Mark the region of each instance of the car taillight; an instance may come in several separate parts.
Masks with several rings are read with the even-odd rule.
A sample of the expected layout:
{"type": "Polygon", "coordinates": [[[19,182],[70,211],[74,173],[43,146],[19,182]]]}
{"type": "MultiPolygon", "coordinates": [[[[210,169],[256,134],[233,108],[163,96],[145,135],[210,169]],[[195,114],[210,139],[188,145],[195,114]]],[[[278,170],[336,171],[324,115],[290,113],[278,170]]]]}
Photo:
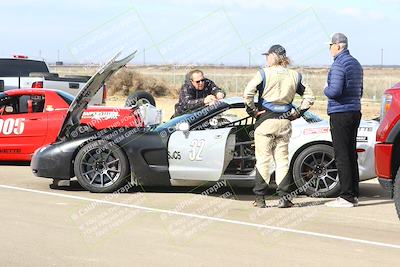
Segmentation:
{"type": "Polygon", "coordinates": [[[388,94],[384,94],[382,97],[381,112],[380,121],[382,122],[386,114],[389,110],[391,106],[392,102],[392,95],[388,94]]]}
{"type": "Polygon", "coordinates": [[[43,82],[41,81],[37,81],[39,82],[33,82],[32,84],[32,88],[43,88],[43,82]]]}
{"type": "Polygon", "coordinates": [[[102,103],[104,104],[106,102],[107,94],[107,88],[105,84],[103,86],[103,96],[102,103]]]}

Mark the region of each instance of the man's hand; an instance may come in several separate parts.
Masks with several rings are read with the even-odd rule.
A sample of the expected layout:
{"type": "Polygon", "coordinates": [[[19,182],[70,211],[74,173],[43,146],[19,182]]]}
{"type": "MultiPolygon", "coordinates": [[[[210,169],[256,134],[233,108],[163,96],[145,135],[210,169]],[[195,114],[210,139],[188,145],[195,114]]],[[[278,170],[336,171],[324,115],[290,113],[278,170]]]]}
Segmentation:
{"type": "Polygon", "coordinates": [[[295,120],[301,117],[308,109],[309,108],[305,109],[295,108],[297,109],[292,110],[292,111],[289,117],[287,118],[291,121],[295,120]]]}
{"type": "Polygon", "coordinates": [[[216,95],[216,98],[219,100],[223,99],[225,96],[226,95],[222,92],[218,92],[216,95]]]}
{"type": "Polygon", "coordinates": [[[255,118],[264,113],[265,113],[265,109],[264,111],[258,111],[257,109],[253,109],[247,106],[246,108],[246,112],[252,117],[255,118]]]}
{"type": "Polygon", "coordinates": [[[290,112],[292,113],[286,118],[289,119],[291,121],[293,121],[301,117],[300,113],[296,110],[294,111],[290,112]]]}
{"type": "Polygon", "coordinates": [[[207,95],[209,96],[205,97],[204,102],[205,105],[209,105],[213,103],[213,102],[217,100],[217,98],[213,95],[207,95]]]}

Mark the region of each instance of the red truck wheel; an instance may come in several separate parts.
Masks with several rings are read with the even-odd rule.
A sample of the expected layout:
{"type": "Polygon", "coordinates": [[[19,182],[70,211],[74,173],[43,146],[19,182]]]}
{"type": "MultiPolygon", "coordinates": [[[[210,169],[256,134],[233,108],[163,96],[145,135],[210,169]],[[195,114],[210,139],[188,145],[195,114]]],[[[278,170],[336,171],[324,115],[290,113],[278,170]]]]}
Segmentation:
{"type": "Polygon", "coordinates": [[[394,186],[394,200],[397,212],[397,213],[400,220],[400,167],[399,169],[396,176],[394,186]]]}

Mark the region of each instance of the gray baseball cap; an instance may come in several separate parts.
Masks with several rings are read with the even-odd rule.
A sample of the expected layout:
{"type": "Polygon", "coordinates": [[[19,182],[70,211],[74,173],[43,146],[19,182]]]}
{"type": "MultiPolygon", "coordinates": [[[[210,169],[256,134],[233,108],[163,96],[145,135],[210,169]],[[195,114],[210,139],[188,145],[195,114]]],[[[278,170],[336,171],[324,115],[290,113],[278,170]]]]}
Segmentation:
{"type": "Polygon", "coordinates": [[[329,44],[333,44],[342,43],[348,44],[348,40],[346,36],[342,33],[335,33],[331,36],[331,40],[329,44]]]}

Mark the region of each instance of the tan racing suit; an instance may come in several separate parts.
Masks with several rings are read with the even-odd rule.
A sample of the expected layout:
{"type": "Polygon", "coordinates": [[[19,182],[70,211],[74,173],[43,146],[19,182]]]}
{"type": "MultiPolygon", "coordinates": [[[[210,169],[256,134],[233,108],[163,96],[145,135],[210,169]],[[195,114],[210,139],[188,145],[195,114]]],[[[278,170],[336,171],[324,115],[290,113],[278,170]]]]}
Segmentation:
{"type": "Polygon", "coordinates": [[[292,103],[296,93],[304,97],[299,110],[306,110],[314,103],[314,95],[310,88],[302,85],[302,76],[296,71],[280,66],[274,66],[263,69],[265,76],[264,80],[261,70],[257,72],[247,85],[244,92],[244,100],[247,107],[255,112],[263,110],[265,113],[257,117],[254,136],[257,175],[253,191],[258,195],[265,195],[270,175],[270,163],[275,160],[276,182],[278,185],[278,193],[281,195],[288,193],[290,182],[286,181],[289,169],[288,146],[292,131],[290,117],[291,112],[273,112],[267,108],[267,104],[280,106],[283,105],[288,105],[292,103]],[[258,91],[259,99],[257,106],[253,100],[258,91]],[[285,184],[281,183],[285,178],[285,184]]]}

